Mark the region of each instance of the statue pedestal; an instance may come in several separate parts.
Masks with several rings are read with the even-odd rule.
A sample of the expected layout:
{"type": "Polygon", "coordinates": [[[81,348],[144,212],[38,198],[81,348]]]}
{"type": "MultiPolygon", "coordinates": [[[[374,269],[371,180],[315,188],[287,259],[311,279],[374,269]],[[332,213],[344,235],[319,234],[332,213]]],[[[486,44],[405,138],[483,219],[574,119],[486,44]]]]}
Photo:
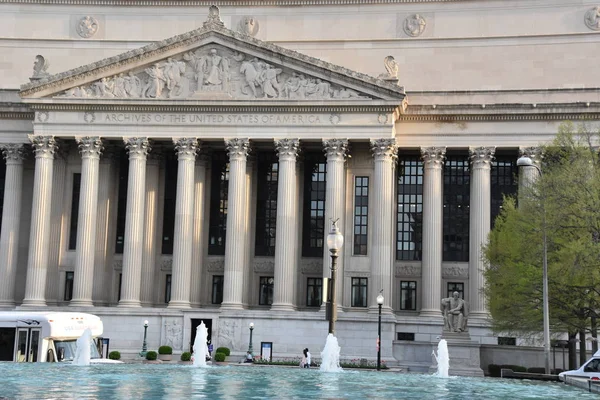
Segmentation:
{"type": "MultiPolygon", "coordinates": [[[[456,376],[466,376],[483,377],[484,373],[480,366],[480,344],[471,340],[469,332],[448,332],[444,331],[441,338],[447,341],[449,357],[449,375],[456,376]]],[[[437,364],[434,358],[434,363],[430,368],[430,372],[437,372],[437,364]]]]}

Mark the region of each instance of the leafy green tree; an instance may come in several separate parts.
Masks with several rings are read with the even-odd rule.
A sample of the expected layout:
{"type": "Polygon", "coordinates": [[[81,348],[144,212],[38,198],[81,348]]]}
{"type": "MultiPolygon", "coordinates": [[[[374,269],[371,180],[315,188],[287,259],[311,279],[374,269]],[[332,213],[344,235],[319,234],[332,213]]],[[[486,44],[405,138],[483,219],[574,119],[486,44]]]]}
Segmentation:
{"type": "Polygon", "coordinates": [[[594,334],[600,296],[600,168],[597,146],[600,138],[599,133],[593,133],[583,124],[576,129],[572,123],[563,123],[560,128],[555,140],[543,149],[542,175],[535,181],[525,187],[519,197],[519,205],[515,198],[506,198],[501,212],[490,235],[484,250],[484,255],[487,266],[485,273],[487,281],[484,289],[492,319],[492,327],[495,331],[524,336],[539,334],[542,330],[542,283],[543,238],[545,232],[547,245],[550,321],[552,332],[568,332],[572,339],[577,334],[585,341],[585,332],[594,334]]]}

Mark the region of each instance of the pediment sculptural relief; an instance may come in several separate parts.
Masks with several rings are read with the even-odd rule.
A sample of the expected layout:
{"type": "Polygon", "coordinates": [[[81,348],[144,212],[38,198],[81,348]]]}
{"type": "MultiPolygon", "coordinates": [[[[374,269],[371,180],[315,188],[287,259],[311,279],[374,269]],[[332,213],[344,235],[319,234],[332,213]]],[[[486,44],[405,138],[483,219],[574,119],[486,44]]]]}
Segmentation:
{"type": "Polygon", "coordinates": [[[369,99],[369,97],[356,91],[298,71],[280,67],[257,57],[251,57],[220,45],[210,45],[149,65],[141,69],[103,78],[88,84],[69,89],[59,95],[59,97],[84,98],[176,99],[247,99],[320,100],[334,99],[339,100],[369,99]]]}

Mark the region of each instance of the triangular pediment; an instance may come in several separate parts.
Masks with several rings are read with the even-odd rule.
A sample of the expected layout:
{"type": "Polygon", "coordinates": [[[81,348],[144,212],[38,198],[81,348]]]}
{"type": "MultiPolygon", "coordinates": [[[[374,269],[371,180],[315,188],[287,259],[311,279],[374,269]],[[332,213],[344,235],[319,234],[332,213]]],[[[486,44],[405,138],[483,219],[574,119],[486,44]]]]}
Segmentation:
{"type": "Polygon", "coordinates": [[[113,100],[132,102],[145,102],[153,100],[234,101],[278,101],[361,102],[370,103],[374,102],[400,105],[405,96],[404,89],[395,83],[356,72],[225,28],[212,7],[208,19],[201,28],[178,36],[65,72],[45,77],[22,86],[20,94],[26,102],[54,100],[79,100],[87,102],[113,100]]]}

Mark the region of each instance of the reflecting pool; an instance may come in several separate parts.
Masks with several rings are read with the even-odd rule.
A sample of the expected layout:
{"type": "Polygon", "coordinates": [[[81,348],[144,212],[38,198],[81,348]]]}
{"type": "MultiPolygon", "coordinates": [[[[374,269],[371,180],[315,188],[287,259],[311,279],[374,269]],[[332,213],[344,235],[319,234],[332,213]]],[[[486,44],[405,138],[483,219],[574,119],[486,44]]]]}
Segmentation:
{"type": "Polygon", "coordinates": [[[460,377],[440,378],[431,375],[368,371],[346,371],[339,373],[323,373],[316,369],[289,368],[262,366],[218,366],[201,368],[185,365],[130,364],[78,366],[46,363],[28,364],[0,363],[0,398],[17,399],[177,399],[189,398],[230,399],[237,398],[258,399],[462,399],[597,399],[597,396],[560,383],[546,383],[493,378],[464,378],[460,377]]]}

